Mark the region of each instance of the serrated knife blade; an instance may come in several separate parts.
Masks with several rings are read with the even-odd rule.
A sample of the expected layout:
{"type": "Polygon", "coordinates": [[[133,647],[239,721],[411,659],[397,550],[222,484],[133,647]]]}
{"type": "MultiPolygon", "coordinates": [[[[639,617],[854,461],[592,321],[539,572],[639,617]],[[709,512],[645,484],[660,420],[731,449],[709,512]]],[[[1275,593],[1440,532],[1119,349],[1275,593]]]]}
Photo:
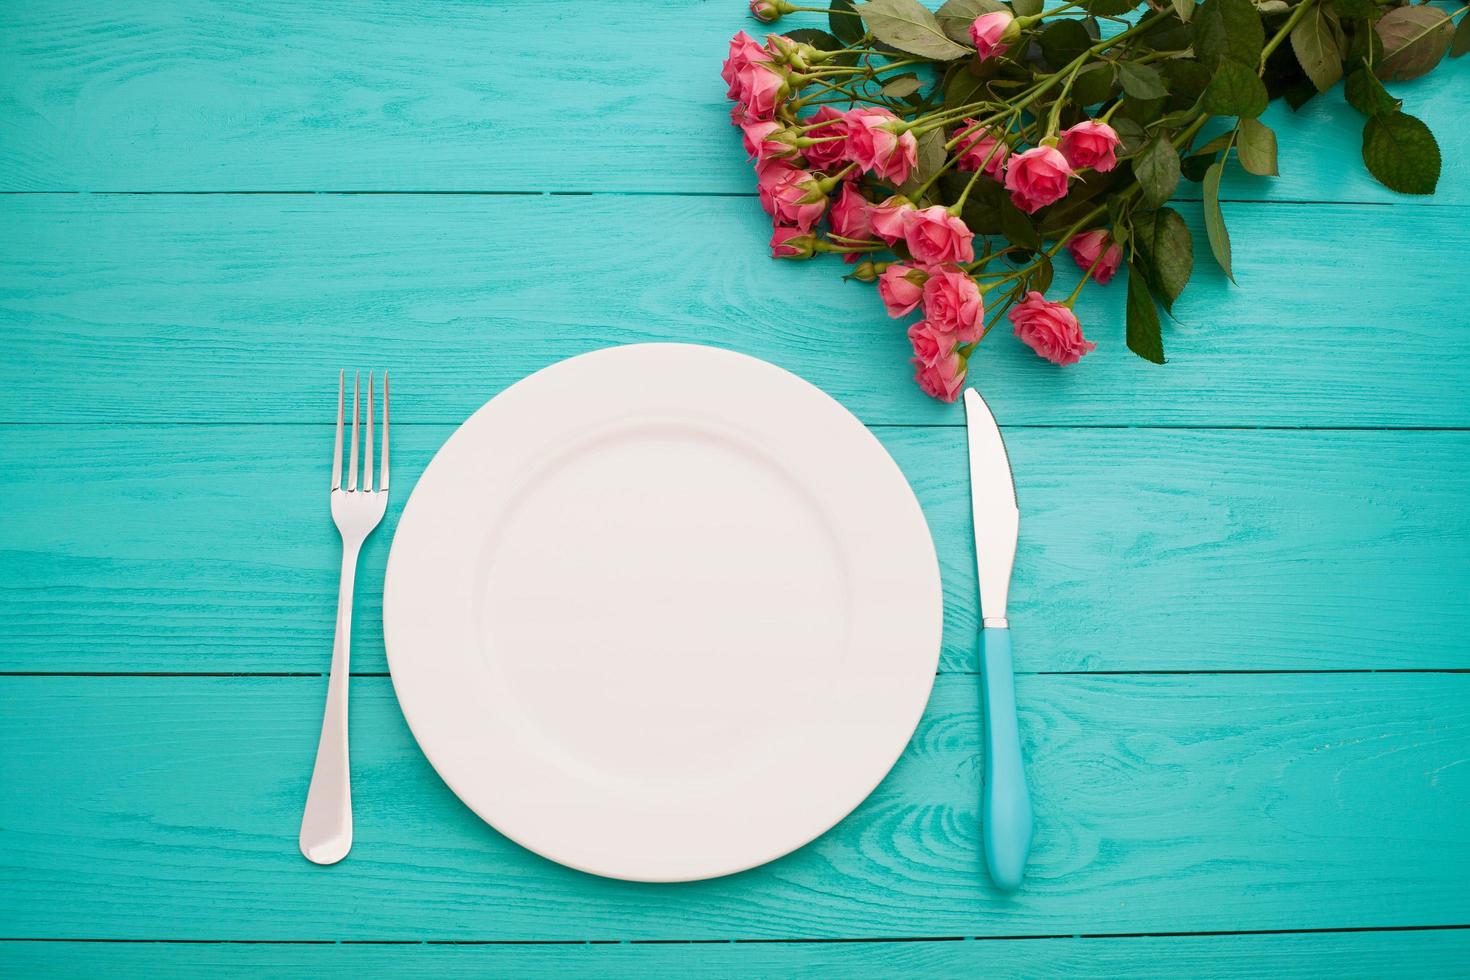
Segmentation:
{"type": "Polygon", "coordinates": [[[1018,539],[1019,512],[1011,467],[1000,430],[986,403],[974,389],[964,391],[974,527],[982,625],[979,642],[980,681],[984,716],[984,782],[982,798],[983,844],[992,882],[1002,891],[1012,891],[1022,883],[1032,836],[1033,817],[1021,749],[1014,688],[1014,671],[1006,604],[1018,539]]]}

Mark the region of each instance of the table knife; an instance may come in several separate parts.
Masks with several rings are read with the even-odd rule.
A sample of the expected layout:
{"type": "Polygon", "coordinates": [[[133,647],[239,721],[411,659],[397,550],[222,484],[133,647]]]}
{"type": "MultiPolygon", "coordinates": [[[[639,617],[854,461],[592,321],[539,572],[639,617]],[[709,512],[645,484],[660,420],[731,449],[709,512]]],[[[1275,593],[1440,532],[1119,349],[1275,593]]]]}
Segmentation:
{"type": "Polygon", "coordinates": [[[1010,464],[1001,433],[984,399],[972,388],[964,392],[982,626],[979,639],[981,692],[984,715],[984,782],[982,798],[983,844],[991,879],[1001,891],[1012,891],[1021,884],[1032,838],[1033,816],[1022,756],[1016,712],[1011,642],[1006,613],[1006,602],[1018,537],[1019,511],[1010,464]]]}

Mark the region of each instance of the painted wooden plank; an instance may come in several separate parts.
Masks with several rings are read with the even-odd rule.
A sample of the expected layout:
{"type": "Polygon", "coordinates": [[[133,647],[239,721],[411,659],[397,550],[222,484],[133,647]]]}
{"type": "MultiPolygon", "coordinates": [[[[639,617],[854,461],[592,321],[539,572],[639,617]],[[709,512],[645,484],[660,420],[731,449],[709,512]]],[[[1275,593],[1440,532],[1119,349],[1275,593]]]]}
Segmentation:
{"type": "MultiPolygon", "coordinates": [[[[150,0],[71,0],[10,10],[0,52],[0,190],[493,190],[746,192],[752,180],[729,122],[718,67],[734,31],[762,32],[741,1],[573,5],[549,0],[415,4],[216,0],[183,8],[150,0]]],[[[1265,118],[1281,134],[1281,179],[1266,181],[1236,174],[1225,190],[1228,197],[1287,200],[1404,201],[1366,176],[1360,154],[1362,120],[1334,90],[1296,114],[1275,104],[1265,118]]],[[[1436,202],[1470,204],[1470,137],[1460,119],[1469,64],[1461,61],[1395,89],[1441,140],[1445,171],[1436,202]]],[[[781,22],[783,28],[821,24],[821,17],[800,15],[781,22]]]]}
{"type": "MultiPolygon", "coordinates": [[[[1023,671],[1469,668],[1470,516],[1470,432],[1079,430],[1022,428],[1006,432],[1025,510],[1010,611],[1023,671]]],[[[330,651],[339,548],[323,502],[331,426],[0,427],[0,498],[7,502],[0,544],[0,671],[324,671],[330,651]]],[[[876,430],[919,493],[940,556],[947,620],[941,669],[975,670],[977,599],[963,430],[951,427],[886,427],[876,430]]],[[[414,482],[450,426],[396,426],[394,504],[361,561],[353,664],[361,672],[385,671],[380,622],[382,573],[397,516],[414,482]]],[[[412,416],[413,399],[399,394],[395,411],[412,416]]]]}
{"type": "Polygon", "coordinates": [[[260,980],[346,973],[362,976],[446,978],[497,976],[592,976],[638,980],[649,977],[760,977],[867,980],[915,975],[940,980],[988,974],[1016,978],[1083,976],[1100,980],[1172,980],[1179,977],[1314,979],[1327,975],[1428,980],[1462,977],[1470,954],[1470,930],[1371,933],[1043,939],[1022,942],[957,940],[901,942],[499,945],[211,944],[0,942],[0,971],[13,978],[184,977],[201,979],[246,976],[260,980]]]}
{"type": "MultiPolygon", "coordinates": [[[[750,200],[707,198],[425,196],[29,196],[0,201],[0,422],[163,421],[320,421],[325,387],[343,366],[392,368],[407,421],[458,423],[494,391],[561,357],[610,344],[652,340],[698,341],[739,349],[790,368],[832,393],[868,423],[960,424],[960,409],[930,401],[911,383],[904,323],[886,318],[871,286],[840,280],[841,263],[780,263],[765,256],[766,218],[750,200]]],[[[1240,288],[1226,285],[1198,234],[1199,267],[1165,335],[1174,363],[1160,368],[1131,355],[1123,345],[1123,292],[1119,284],[1088,290],[1078,309],[1099,350],[1071,369],[1046,364],[1003,330],[972,360],[973,374],[1004,424],[1470,426],[1470,328],[1445,306],[1440,287],[1470,247],[1470,209],[1238,204],[1229,208],[1240,288]]],[[[1076,273],[1064,259],[1061,289],[1076,273]]]]}
{"type": "Polygon", "coordinates": [[[974,677],[941,676],[919,731],[894,771],[856,813],[814,844],[770,865],[730,878],[672,887],[594,879],[530,855],[491,832],[435,778],[410,738],[385,678],[358,678],[352,689],[356,847],[350,858],[329,870],[310,865],[296,853],[295,839],[325,686],[320,678],[7,677],[1,680],[0,916],[10,938],[546,940],[992,936],[1438,925],[1470,923],[1470,843],[1462,832],[1470,788],[1470,674],[1297,674],[1145,677],[1028,676],[1018,682],[1022,733],[1031,767],[1038,827],[1027,886],[1011,898],[993,892],[982,869],[977,828],[979,713],[974,677]]]}

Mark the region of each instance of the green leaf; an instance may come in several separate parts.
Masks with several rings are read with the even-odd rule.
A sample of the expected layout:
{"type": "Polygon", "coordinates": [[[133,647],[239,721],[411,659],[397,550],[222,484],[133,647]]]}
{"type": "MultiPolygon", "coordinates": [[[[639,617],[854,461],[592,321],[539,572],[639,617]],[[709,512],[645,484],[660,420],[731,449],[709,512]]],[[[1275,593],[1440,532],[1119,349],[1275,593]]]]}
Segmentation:
{"type": "Polygon", "coordinates": [[[1194,59],[1169,59],[1161,63],[1160,70],[1165,78],[1169,94],[1166,105],[1171,112],[1191,108],[1203,93],[1212,77],[1211,70],[1194,59]]]}
{"type": "Polygon", "coordinates": [[[1384,10],[1372,0],[1331,0],[1331,6],[1341,19],[1353,19],[1372,20],[1378,18],[1384,10]]]}
{"type": "Polygon", "coordinates": [[[1238,135],[1237,146],[1242,167],[1249,173],[1261,176],[1277,176],[1277,140],[1274,132],[1268,127],[1253,118],[1243,118],[1239,120],[1237,131],[1238,135]]]}
{"type": "Polygon", "coordinates": [[[1203,96],[1203,108],[1212,115],[1253,118],[1265,111],[1268,103],[1268,95],[1264,84],[1254,69],[1226,56],[1220,60],[1203,96]]]}
{"type": "Polygon", "coordinates": [[[1327,92],[1342,76],[1341,30],[1332,11],[1317,4],[1295,26],[1290,34],[1291,45],[1301,66],[1319,92],[1327,92]]]}
{"type": "Polygon", "coordinates": [[[1200,6],[1192,21],[1195,54],[1201,62],[1213,68],[1223,57],[1230,57],[1244,64],[1258,63],[1264,44],[1264,30],[1260,17],[1249,0],[1206,0],[1200,6]]]}
{"type": "Polygon", "coordinates": [[[1164,364],[1165,360],[1159,317],[1143,273],[1135,262],[1130,260],[1127,289],[1126,314],[1126,342],[1129,349],[1142,358],[1156,364],[1164,364]]]}
{"type": "Polygon", "coordinates": [[[970,45],[969,27],[976,18],[986,13],[1005,11],[1009,12],[1009,8],[997,0],[948,0],[936,11],[936,17],[943,32],[952,40],[963,45],[970,45]]]}
{"type": "Polygon", "coordinates": [[[1151,206],[1156,207],[1164,203],[1174,192],[1180,178],[1180,160],[1176,149],[1164,133],[1159,133],[1133,160],[1132,166],[1139,183],[1144,200],[1151,206]]]}
{"type": "Polygon", "coordinates": [[[1105,62],[1099,62],[1084,66],[1076,76],[1071,91],[1071,97],[1079,106],[1090,106],[1101,102],[1111,97],[1113,93],[1114,71],[1113,66],[1105,62]]]}
{"type": "Polygon", "coordinates": [[[1044,0],[1012,0],[1012,8],[1017,16],[1033,16],[1042,12],[1044,5],[1044,0]]]}
{"type": "Polygon", "coordinates": [[[1170,309],[1190,278],[1193,262],[1193,243],[1191,234],[1182,217],[1174,209],[1164,208],[1158,211],[1152,230],[1149,250],[1155,275],[1153,279],[1166,308],[1170,309]]]}
{"type": "Polygon", "coordinates": [[[954,67],[945,85],[942,103],[948,108],[966,105],[976,100],[983,93],[984,87],[994,74],[995,61],[979,62],[971,60],[954,67]]]}
{"type": "Polygon", "coordinates": [[[946,158],[945,144],[946,140],[943,129],[934,129],[923,133],[917,140],[917,155],[916,163],[907,180],[899,188],[899,192],[911,197],[922,184],[926,183],[944,165],[946,158]]]}
{"type": "Polygon", "coordinates": [[[1197,183],[1203,180],[1208,168],[1214,160],[1213,155],[1203,154],[1195,154],[1183,158],[1181,162],[1181,174],[1184,178],[1197,183]]]}
{"type": "Polygon", "coordinates": [[[999,205],[1001,232],[1012,244],[1031,249],[1040,249],[1042,242],[1041,236],[1031,219],[1012,202],[1008,194],[999,200],[999,205]]]}
{"type": "Polygon", "coordinates": [[[784,32],[791,40],[812,45],[820,50],[827,51],[839,50],[845,46],[838,38],[824,31],[811,28],[802,28],[784,32]]]}
{"type": "Polygon", "coordinates": [[[1211,250],[1217,262],[1228,277],[1234,282],[1231,266],[1231,244],[1219,203],[1219,189],[1223,168],[1219,161],[1208,167],[1203,183],[1204,199],[1203,207],[1206,231],[1211,250]]]}
{"type": "Polygon", "coordinates": [[[857,8],[876,39],[902,51],[938,61],[948,61],[972,55],[972,50],[955,43],[944,34],[934,14],[916,0],[871,0],[857,8]]]}
{"type": "Polygon", "coordinates": [[[1387,12],[1374,27],[1383,44],[1385,56],[1375,67],[1378,77],[1388,80],[1406,80],[1419,77],[1431,70],[1443,57],[1450,46],[1455,29],[1443,10],[1427,5],[1397,7],[1387,12]]]}
{"type": "Polygon", "coordinates": [[[1036,265],[1034,270],[1028,278],[1027,289],[1045,293],[1052,283],[1054,275],[1054,267],[1052,262],[1045,252],[1037,252],[1036,257],[1036,265]]]}
{"type": "Polygon", "coordinates": [[[915,74],[905,73],[890,78],[880,89],[881,94],[892,99],[899,99],[919,91],[922,87],[922,83],[915,74]]]}
{"type": "Polygon", "coordinates": [[[866,31],[861,18],[856,13],[853,0],[831,0],[829,8],[829,22],[831,33],[848,45],[855,45],[860,42],[866,31]]]}
{"type": "Polygon", "coordinates": [[[1134,98],[1148,100],[1161,98],[1168,94],[1163,78],[1155,69],[1149,66],[1129,61],[1121,61],[1118,65],[1118,74],[1122,89],[1134,98]]]}
{"type": "Polygon", "coordinates": [[[1055,69],[1059,69],[1072,61],[1089,48],[1094,43],[1078,19],[1058,19],[1046,27],[1039,36],[1039,43],[1046,62],[1055,69]]]}
{"type": "Polygon", "coordinates": [[[1462,16],[1456,26],[1449,54],[1450,58],[1458,58],[1470,51],[1470,16],[1462,16]]]}
{"type": "Polygon", "coordinates": [[[1368,68],[1358,68],[1347,77],[1345,84],[1345,97],[1350,105],[1364,115],[1370,117],[1397,112],[1403,102],[1390,95],[1375,75],[1368,68]]]}
{"type": "Polygon", "coordinates": [[[1386,115],[1373,117],[1368,120],[1363,133],[1363,155],[1366,166],[1374,177],[1391,190],[1409,194],[1433,194],[1441,171],[1441,155],[1436,141],[1428,127],[1416,117],[1400,112],[1386,115]]]}
{"type": "Polygon", "coordinates": [[[1176,15],[1182,22],[1187,23],[1190,21],[1195,10],[1195,4],[1194,0],[1172,0],[1172,6],[1176,15]]]}

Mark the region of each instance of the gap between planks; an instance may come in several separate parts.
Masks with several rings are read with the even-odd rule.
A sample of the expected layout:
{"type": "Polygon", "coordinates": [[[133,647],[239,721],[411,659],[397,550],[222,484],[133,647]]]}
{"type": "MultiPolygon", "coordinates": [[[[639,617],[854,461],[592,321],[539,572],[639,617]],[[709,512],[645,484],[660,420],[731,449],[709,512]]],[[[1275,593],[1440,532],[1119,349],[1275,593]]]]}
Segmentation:
{"type": "Polygon", "coordinates": [[[898,943],[915,944],[945,942],[1013,942],[1059,940],[1120,940],[1147,938],[1218,938],[1246,936],[1329,935],[1340,934],[1430,932],[1470,930],[1470,924],[1329,927],[1300,929],[1283,929],[1051,934],[907,937],[845,937],[829,938],[661,939],[627,940],[606,939],[566,940],[269,940],[20,937],[0,937],[0,943],[72,943],[182,945],[254,945],[277,946],[308,945],[361,945],[404,946],[442,945],[524,946],[641,945],[816,945],[898,943]]]}

